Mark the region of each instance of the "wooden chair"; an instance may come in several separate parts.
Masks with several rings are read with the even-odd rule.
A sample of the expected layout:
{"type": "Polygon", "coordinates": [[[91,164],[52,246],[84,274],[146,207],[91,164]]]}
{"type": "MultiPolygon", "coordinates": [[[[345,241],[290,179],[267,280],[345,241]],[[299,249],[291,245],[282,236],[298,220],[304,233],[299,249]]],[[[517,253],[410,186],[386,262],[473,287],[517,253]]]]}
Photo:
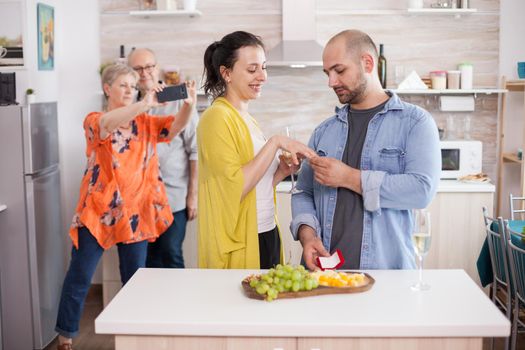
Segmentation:
{"type": "Polygon", "coordinates": [[[511,280],[511,284],[513,289],[513,310],[511,334],[511,349],[516,349],[517,341],[517,333],[525,328],[525,245],[525,235],[510,228],[507,222],[506,233],[506,237],[507,249],[509,260],[511,280]]]}
{"type": "MultiPolygon", "coordinates": [[[[493,281],[491,287],[491,298],[494,304],[503,311],[508,319],[511,320],[512,308],[512,295],[510,285],[510,275],[505,238],[505,224],[502,218],[494,219],[489,216],[487,208],[483,206],[483,215],[485,224],[488,243],[493,274],[493,281]]],[[[505,338],[505,349],[509,349],[509,338],[505,338]]],[[[493,340],[492,345],[493,348],[493,340]]]]}

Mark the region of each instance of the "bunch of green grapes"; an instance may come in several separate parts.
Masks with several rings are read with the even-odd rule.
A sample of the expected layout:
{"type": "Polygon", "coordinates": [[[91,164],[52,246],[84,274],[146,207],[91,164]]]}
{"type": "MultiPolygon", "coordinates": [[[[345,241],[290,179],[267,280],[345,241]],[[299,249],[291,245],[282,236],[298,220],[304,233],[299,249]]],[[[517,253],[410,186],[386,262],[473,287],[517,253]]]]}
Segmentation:
{"type": "Polygon", "coordinates": [[[308,291],[317,288],[319,284],[317,279],[310,274],[302,265],[297,266],[277,264],[275,268],[270,269],[268,272],[250,280],[250,286],[259,294],[265,296],[266,301],[271,301],[277,298],[280,292],[289,292],[308,291]]]}

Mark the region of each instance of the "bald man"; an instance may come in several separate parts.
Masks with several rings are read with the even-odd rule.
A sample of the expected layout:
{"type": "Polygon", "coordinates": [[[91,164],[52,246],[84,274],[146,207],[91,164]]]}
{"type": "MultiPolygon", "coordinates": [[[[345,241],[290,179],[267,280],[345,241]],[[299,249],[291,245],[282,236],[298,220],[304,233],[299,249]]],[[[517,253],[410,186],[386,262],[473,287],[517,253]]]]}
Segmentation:
{"type": "MultiPolygon", "coordinates": [[[[185,268],[182,247],[185,236],[187,221],[195,218],[197,214],[197,157],[196,128],[198,121],[198,115],[194,108],[193,114],[185,129],[169,143],[162,143],[157,145],[160,170],[174,219],[172,225],[155,242],[149,243],[146,267],[172,268],[185,268]]],[[[139,75],[138,87],[142,96],[159,84],[159,69],[154,52],[146,48],[137,48],[128,55],[128,65],[134,69],[139,75]]],[[[173,115],[177,113],[184,102],[180,101],[168,102],[165,106],[153,109],[148,112],[152,115],[173,115]]]]}
{"type": "Polygon", "coordinates": [[[328,86],[333,89],[343,106],[336,109],[336,114],[319,125],[312,134],[309,145],[319,156],[304,163],[296,187],[303,192],[292,195],[292,234],[303,245],[303,259],[309,269],[316,269],[315,257],[328,256],[338,248],[346,259],[343,269],[402,269],[415,267],[415,257],[411,240],[412,220],[412,209],[426,207],[435,195],[441,168],[441,158],[437,126],[429,113],[421,108],[401,101],[395,93],[382,89],[377,72],[378,56],[376,46],[368,34],[355,30],[348,30],[335,35],[327,44],[323,53],[323,70],[328,78],[328,86]]]}

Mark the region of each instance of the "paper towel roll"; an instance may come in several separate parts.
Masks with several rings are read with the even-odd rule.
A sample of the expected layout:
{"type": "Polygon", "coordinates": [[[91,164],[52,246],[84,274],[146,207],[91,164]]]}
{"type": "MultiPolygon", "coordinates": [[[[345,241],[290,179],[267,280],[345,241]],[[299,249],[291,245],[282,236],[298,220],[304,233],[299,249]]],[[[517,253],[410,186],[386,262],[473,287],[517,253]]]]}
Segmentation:
{"type": "Polygon", "coordinates": [[[441,111],[475,111],[475,102],[473,96],[440,96],[440,102],[439,107],[441,111]]]}

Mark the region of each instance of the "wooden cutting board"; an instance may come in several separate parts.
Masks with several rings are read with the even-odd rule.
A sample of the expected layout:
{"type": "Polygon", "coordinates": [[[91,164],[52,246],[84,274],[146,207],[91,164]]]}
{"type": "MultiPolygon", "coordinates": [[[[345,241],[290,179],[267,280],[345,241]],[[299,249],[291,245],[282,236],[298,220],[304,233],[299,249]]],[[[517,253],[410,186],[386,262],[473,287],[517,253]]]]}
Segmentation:
{"type": "MultiPolygon", "coordinates": [[[[365,278],[367,283],[357,287],[333,287],[323,286],[319,285],[319,287],[315,289],[309,291],[287,292],[280,292],[276,300],[282,299],[293,298],[297,298],[321,295],[332,294],[337,294],[358,293],[367,291],[372,288],[375,282],[374,278],[368,274],[364,272],[365,278]]],[[[249,284],[249,276],[242,281],[242,285],[244,292],[246,296],[253,299],[264,300],[265,296],[258,294],[249,284]]]]}

